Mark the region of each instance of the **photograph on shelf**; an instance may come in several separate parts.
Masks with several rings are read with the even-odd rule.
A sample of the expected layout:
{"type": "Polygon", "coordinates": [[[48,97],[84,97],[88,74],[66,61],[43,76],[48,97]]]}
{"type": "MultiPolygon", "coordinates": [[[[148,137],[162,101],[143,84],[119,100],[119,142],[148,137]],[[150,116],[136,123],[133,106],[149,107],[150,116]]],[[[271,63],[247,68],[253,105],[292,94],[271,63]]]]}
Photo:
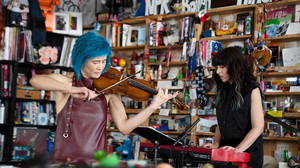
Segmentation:
{"type": "Polygon", "coordinates": [[[70,14],[66,13],[58,13],[54,12],[53,15],[53,32],[55,33],[64,34],[68,34],[69,32],[70,26],[69,22],[70,24],[70,14]]]}
{"type": "Polygon", "coordinates": [[[267,129],[273,130],[273,135],[276,136],[283,136],[283,127],[279,124],[275,122],[268,122],[267,125],[267,129]]]}
{"type": "Polygon", "coordinates": [[[125,46],[134,46],[138,44],[138,27],[130,26],[128,32],[127,41],[127,45],[125,46]]]}
{"type": "Polygon", "coordinates": [[[82,17],[82,13],[76,12],[69,12],[71,21],[70,22],[70,27],[69,34],[72,35],[78,36],[82,35],[82,29],[83,31],[82,24],[83,26],[82,22],[83,24],[82,17]]]}

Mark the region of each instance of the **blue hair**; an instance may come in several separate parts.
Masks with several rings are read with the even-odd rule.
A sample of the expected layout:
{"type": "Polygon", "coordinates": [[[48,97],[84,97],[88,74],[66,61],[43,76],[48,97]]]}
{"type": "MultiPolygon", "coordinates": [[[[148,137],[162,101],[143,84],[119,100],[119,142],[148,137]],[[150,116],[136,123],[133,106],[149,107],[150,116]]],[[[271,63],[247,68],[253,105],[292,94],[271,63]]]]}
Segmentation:
{"type": "Polygon", "coordinates": [[[108,69],[111,58],[111,49],[109,44],[105,38],[96,34],[95,32],[89,31],[89,32],[81,36],[77,39],[72,51],[72,55],[71,57],[73,68],[77,75],[78,80],[80,77],[80,71],[83,66],[86,62],[88,60],[92,58],[94,58],[98,56],[107,56],[106,66],[102,72],[102,74],[108,69]]]}

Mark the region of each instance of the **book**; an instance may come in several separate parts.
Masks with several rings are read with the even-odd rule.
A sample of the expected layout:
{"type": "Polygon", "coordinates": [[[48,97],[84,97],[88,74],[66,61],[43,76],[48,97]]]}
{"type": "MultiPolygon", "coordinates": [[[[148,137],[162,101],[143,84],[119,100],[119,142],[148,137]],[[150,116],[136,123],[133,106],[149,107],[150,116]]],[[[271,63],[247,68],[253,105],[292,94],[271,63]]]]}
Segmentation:
{"type": "Polygon", "coordinates": [[[285,35],[289,25],[291,23],[293,12],[293,6],[288,6],[278,9],[272,9],[268,10],[267,15],[268,16],[265,23],[265,29],[267,36],[268,37],[283,36],[285,35]]]}

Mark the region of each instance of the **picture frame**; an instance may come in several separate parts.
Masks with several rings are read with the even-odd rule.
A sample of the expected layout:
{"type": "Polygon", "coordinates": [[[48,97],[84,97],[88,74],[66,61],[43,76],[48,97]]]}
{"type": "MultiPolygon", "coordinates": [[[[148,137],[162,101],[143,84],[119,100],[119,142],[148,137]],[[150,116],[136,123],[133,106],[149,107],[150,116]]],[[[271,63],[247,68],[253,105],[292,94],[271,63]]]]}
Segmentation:
{"type": "Polygon", "coordinates": [[[168,126],[169,128],[169,120],[171,119],[165,118],[158,118],[158,123],[159,123],[163,126],[168,126]]]}
{"type": "Polygon", "coordinates": [[[283,136],[283,127],[279,124],[275,122],[268,122],[267,125],[267,129],[273,130],[274,131],[273,135],[276,136],[283,136]]]}
{"type": "Polygon", "coordinates": [[[70,14],[68,13],[61,13],[53,12],[53,31],[54,33],[63,34],[69,34],[70,24],[70,14]]]}
{"type": "Polygon", "coordinates": [[[130,26],[128,30],[128,34],[127,39],[126,46],[134,46],[138,44],[138,27],[134,26],[130,26]]]}
{"type": "Polygon", "coordinates": [[[70,24],[69,35],[81,36],[82,35],[83,25],[83,16],[81,12],[68,12],[70,15],[70,24]]]}

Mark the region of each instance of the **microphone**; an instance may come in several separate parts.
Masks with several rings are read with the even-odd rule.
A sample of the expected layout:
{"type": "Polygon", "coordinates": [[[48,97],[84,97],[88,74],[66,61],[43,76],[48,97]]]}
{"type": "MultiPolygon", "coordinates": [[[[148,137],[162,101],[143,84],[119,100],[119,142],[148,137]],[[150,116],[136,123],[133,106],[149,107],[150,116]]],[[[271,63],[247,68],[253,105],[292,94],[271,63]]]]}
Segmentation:
{"type": "Polygon", "coordinates": [[[172,148],[180,141],[181,141],[186,137],[188,132],[200,121],[200,118],[198,118],[186,131],[179,135],[177,140],[175,141],[171,147],[172,148]]]}

